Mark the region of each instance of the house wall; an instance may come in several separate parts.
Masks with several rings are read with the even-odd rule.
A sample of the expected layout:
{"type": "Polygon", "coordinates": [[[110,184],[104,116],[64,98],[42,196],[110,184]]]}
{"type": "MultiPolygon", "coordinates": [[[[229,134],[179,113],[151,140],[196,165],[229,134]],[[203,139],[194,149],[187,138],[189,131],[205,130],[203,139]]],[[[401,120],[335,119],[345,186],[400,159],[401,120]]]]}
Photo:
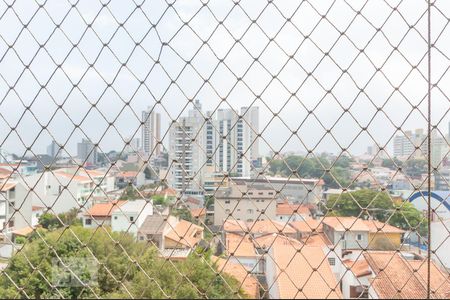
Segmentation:
{"type": "Polygon", "coordinates": [[[17,183],[16,187],[14,192],[8,190],[8,199],[9,203],[14,202],[14,208],[20,209],[20,213],[14,213],[15,210],[9,209],[7,219],[8,219],[12,216],[14,223],[14,228],[15,230],[24,228],[32,225],[32,199],[31,195],[27,195],[28,189],[21,183],[17,183]]]}
{"type": "Polygon", "coordinates": [[[301,221],[311,218],[311,215],[305,214],[301,214],[295,213],[292,215],[278,215],[276,216],[276,220],[284,223],[288,222],[301,221]]]}
{"type": "Polygon", "coordinates": [[[111,226],[111,217],[98,217],[84,216],[82,217],[83,227],[88,228],[96,228],[100,226],[98,225],[107,226],[111,226]],[[91,220],[91,225],[86,224],[86,220],[89,219],[91,220]]]}
{"type": "Polygon", "coordinates": [[[267,285],[269,289],[268,293],[269,295],[269,299],[280,299],[280,294],[277,279],[276,269],[277,267],[272,257],[273,257],[273,247],[271,247],[269,251],[269,255],[266,255],[266,264],[265,273],[267,285]]]}
{"type": "Polygon", "coordinates": [[[145,221],[146,217],[153,214],[153,205],[147,204],[144,208],[134,211],[130,211],[118,209],[112,213],[111,226],[113,231],[123,232],[125,231],[135,236],[136,236],[138,230],[142,225],[145,221]],[[131,218],[133,219],[134,223],[132,223],[131,218]]]}

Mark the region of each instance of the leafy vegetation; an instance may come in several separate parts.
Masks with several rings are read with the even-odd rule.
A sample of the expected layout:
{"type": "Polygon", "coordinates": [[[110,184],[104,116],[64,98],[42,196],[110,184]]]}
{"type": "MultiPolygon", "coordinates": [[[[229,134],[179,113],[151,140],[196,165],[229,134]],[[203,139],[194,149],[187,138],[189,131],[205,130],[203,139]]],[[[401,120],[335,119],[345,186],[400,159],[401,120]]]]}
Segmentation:
{"type": "Polygon", "coordinates": [[[351,160],[348,156],[340,156],[334,163],[324,155],[312,158],[294,155],[279,160],[274,160],[270,162],[269,170],[273,175],[292,176],[293,171],[297,172],[298,176],[304,178],[322,178],[327,186],[331,188],[346,187],[350,182],[351,173],[349,173],[351,160]]]}
{"type": "Polygon", "coordinates": [[[331,195],[326,204],[326,208],[328,215],[347,216],[362,217],[370,215],[373,218],[382,222],[387,222],[391,225],[398,227],[405,230],[417,229],[422,234],[426,233],[426,221],[421,212],[414,207],[410,202],[397,202],[393,201],[387,192],[379,192],[368,189],[363,189],[354,192],[346,193],[339,195],[331,195]]]}
{"type": "Polygon", "coordinates": [[[239,284],[235,279],[224,274],[220,277],[216,275],[215,265],[211,264],[209,253],[203,253],[199,252],[192,254],[184,262],[170,262],[158,257],[156,249],[144,243],[135,242],[134,237],[101,230],[97,231],[75,226],[68,230],[61,229],[50,232],[43,233],[43,238],[38,238],[25,245],[22,251],[12,258],[5,272],[8,276],[0,276],[0,298],[94,298],[98,297],[107,298],[235,298],[239,296],[245,296],[239,289],[239,284]],[[81,287],[81,282],[75,284],[78,280],[66,282],[55,287],[50,286],[62,278],[66,279],[67,273],[61,272],[54,272],[62,269],[55,266],[59,259],[65,262],[73,260],[77,264],[71,264],[71,270],[75,270],[76,278],[88,284],[88,288],[81,287]],[[10,283],[15,282],[20,289],[10,283]],[[89,264],[85,262],[95,262],[95,264],[89,264]]]}
{"type": "Polygon", "coordinates": [[[42,214],[39,218],[39,223],[43,228],[51,230],[63,227],[65,225],[81,225],[81,222],[79,218],[78,220],[77,214],[78,216],[78,211],[75,207],[69,211],[65,213],[61,213],[57,215],[57,216],[51,213],[46,213],[42,214]]]}

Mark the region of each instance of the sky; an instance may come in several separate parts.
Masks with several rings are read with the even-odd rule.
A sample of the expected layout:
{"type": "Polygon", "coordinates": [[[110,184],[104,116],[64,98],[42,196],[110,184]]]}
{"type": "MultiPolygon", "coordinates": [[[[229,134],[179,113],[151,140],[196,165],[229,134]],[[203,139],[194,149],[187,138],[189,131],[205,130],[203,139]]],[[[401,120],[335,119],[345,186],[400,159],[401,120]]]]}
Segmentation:
{"type": "MultiPolygon", "coordinates": [[[[400,127],[402,131],[427,127],[427,28],[426,1],[328,1],[194,0],[174,1],[148,0],[76,1],[49,0],[45,1],[0,1],[0,148],[20,155],[29,146],[35,154],[46,152],[47,145],[53,140],[66,145],[70,155],[76,156],[76,144],[85,136],[106,151],[123,149],[125,138],[140,137],[140,112],[149,107],[162,114],[162,137],[168,129],[170,121],[186,113],[191,107],[189,99],[199,99],[206,110],[254,105],[260,107],[261,153],[272,150],[301,152],[310,149],[316,152],[338,152],[344,147],[353,155],[363,154],[369,145],[389,143],[400,127]]],[[[447,134],[449,126],[450,55],[450,2],[443,0],[436,0],[432,12],[432,112],[432,124],[437,126],[441,134],[447,134]]],[[[168,134],[163,142],[168,145],[168,134]]]]}

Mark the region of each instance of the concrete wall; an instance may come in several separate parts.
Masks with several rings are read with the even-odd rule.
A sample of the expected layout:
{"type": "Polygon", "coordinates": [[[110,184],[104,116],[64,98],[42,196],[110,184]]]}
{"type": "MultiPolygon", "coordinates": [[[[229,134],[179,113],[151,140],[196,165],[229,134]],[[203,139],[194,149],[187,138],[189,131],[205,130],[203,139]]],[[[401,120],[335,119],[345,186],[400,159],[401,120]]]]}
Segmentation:
{"type": "Polygon", "coordinates": [[[229,220],[256,221],[257,219],[264,220],[271,219],[276,220],[276,199],[261,199],[252,198],[251,200],[243,198],[238,200],[236,199],[228,199],[230,203],[226,203],[227,199],[216,199],[214,206],[214,225],[221,226],[230,213],[234,215],[228,218],[229,220]],[[262,215],[260,210],[265,210],[265,213],[262,215]]]}

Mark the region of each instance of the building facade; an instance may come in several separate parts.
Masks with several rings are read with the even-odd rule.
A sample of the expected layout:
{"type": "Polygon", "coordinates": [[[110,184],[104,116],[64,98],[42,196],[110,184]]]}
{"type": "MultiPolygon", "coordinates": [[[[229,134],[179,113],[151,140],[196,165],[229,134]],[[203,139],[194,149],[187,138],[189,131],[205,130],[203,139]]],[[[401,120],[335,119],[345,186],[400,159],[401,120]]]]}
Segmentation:
{"type": "Polygon", "coordinates": [[[82,141],[81,142],[77,144],[77,155],[78,159],[80,159],[82,163],[87,164],[94,165],[97,163],[98,159],[98,155],[97,148],[90,140],[86,139],[82,139],[82,141]]]}
{"type": "Polygon", "coordinates": [[[147,110],[142,112],[142,120],[143,124],[142,131],[142,137],[140,143],[142,143],[142,149],[146,156],[151,154],[155,156],[160,154],[161,150],[161,146],[160,142],[161,136],[161,115],[150,108],[147,110]]]}

